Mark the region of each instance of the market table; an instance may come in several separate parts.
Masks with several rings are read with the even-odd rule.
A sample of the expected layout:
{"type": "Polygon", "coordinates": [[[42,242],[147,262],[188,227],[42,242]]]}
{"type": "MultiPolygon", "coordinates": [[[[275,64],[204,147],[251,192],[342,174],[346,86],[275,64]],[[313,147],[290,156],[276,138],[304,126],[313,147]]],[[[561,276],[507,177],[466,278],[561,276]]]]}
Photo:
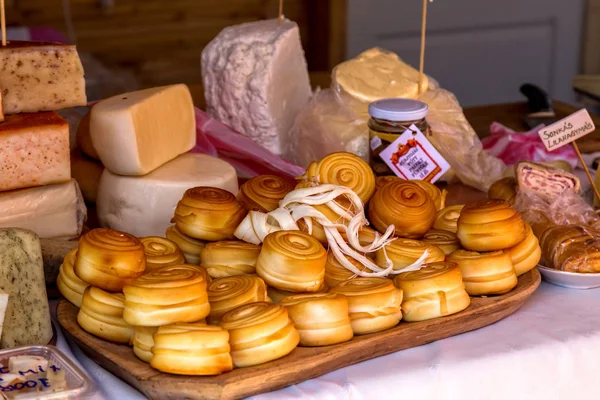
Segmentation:
{"type": "MultiPolygon", "coordinates": [[[[574,399],[583,400],[600,398],[600,380],[597,375],[600,368],[600,313],[596,307],[600,302],[600,289],[588,290],[569,290],[543,282],[538,289],[519,311],[491,326],[415,348],[402,351],[357,364],[281,390],[252,397],[256,400],[283,399],[382,399],[400,397],[413,400],[428,399],[492,400],[497,399],[574,399]]],[[[107,399],[136,399],[144,397],[122,381],[115,384],[114,376],[95,364],[78,350],[74,349],[75,356],[106,394],[107,399]]]]}
{"type": "MultiPolygon", "coordinates": [[[[415,348],[395,353],[357,364],[281,390],[252,397],[254,399],[277,399],[286,398],[309,399],[381,398],[400,397],[408,399],[493,399],[520,398],[549,400],[569,398],[586,399],[600,399],[600,380],[596,377],[600,366],[600,314],[595,307],[600,301],[600,289],[582,291],[565,289],[542,282],[540,287],[519,311],[496,324],[471,332],[415,348]]],[[[480,136],[486,136],[492,122],[497,121],[517,130],[527,130],[521,120],[528,111],[524,103],[466,108],[465,113],[480,136]]],[[[141,394],[97,365],[73,345],[72,354],[95,380],[107,399],[129,399],[144,398],[141,394]]],[[[452,202],[462,203],[484,197],[483,193],[462,185],[452,187],[452,202]]],[[[579,142],[583,151],[596,151],[600,141],[600,134],[592,133],[579,142]]],[[[554,103],[558,117],[563,117],[576,109],[561,103],[554,103]]],[[[67,344],[59,333],[59,347],[66,349],[67,344]]]]}

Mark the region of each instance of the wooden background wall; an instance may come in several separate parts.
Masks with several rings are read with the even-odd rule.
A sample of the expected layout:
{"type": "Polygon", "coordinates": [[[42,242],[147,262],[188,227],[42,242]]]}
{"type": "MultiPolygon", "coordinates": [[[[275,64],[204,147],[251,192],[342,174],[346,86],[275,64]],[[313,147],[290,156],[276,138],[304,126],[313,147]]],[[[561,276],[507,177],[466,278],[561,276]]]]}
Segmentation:
{"type": "MultiPolygon", "coordinates": [[[[90,53],[109,67],[116,66],[133,71],[143,86],[147,87],[182,82],[192,86],[195,99],[201,102],[201,81],[200,54],[205,45],[225,27],[250,21],[277,17],[278,0],[114,0],[114,7],[102,8],[99,0],[69,0],[72,21],[79,51],[90,53]]],[[[284,14],[299,24],[310,71],[327,71],[344,58],[345,38],[345,0],[284,0],[284,14]]],[[[51,26],[67,34],[67,28],[61,0],[7,0],[9,23],[31,26],[51,26]]],[[[316,73],[318,84],[323,80],[323,74],[316,73]]]]}

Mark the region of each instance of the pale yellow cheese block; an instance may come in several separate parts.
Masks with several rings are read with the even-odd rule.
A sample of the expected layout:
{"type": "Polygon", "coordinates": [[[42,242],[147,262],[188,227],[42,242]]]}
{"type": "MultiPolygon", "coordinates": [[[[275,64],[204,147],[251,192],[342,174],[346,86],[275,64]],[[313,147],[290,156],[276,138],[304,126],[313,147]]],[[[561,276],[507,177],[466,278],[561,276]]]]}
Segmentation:
{"type": "Polygon", "coordinates": [[[84,70],[75,46],[57,43],[22,41],[9,41],[6,47],[0,47],[0,59],[2,63],[0,70],[0,86],[3,96],[2,101],[4,114],[28,113],[57,110],[78,106],[83,106],[87,104],[85,88],[84,70]]]}
{"type": "MultiPolygon", "coordinates": [[[[332,76],[333,83],[332,87],[338,90],[344,100],[353,100],[365,106],[365,110],[369,103],[379,99],[400,97],[407,98],[418,98],[418,89],[419,71],[402,61],[395,53],[376,48],[372,48],[363,52],[356,57],[340,64],[334,69],[332,76]]],[[[428,78],[424,77],[423,91],[428,90],[428,78]]]]}
{"type": "Polygon", "coordinates": [[[92,107],[90,122],[90,133],[93,146],[106,169],[117,175],[138,176],[145,175],[178,156],[192,149],[196,145],[195,113],[191,95],[188,86],[181,84],[148,89],[119,95],[102,101],[92,107]]]}

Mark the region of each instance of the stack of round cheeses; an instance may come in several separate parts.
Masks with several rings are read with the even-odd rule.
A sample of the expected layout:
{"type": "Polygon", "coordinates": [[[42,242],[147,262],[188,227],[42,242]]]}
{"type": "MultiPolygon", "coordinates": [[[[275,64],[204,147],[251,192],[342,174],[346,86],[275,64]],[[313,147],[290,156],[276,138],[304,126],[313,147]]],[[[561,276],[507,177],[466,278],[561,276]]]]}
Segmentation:
{"type": "Polygon", "coordinates": [[[187,189],[174,209],[172,223],[163,236],[139,237],[109,229],[94,229],[80,239],[79,247],[66,256],[59,277],[59,288],[66,298],[80,308],[78,320],[84,330],[110,341],[131,344],[136,355],[158,370],[176,374],[215,374],[280,358],[292,352],[296,346],[324,346],[352,340],[353,336],[378,332],[394,327],[401,321],[421,321],[457,313],[470,306],[470,296],[502,295],[517,286],[517,276],[534,268],[541,254],[537,240],[517,211],[504,201],[491,200],[460,206],[443,207],[447,195],[429,183],[389,179],[377,181],[365,162],[352,155],[336,153],[311,165],[297,187],[275,176],[258,176],[243,184],[238,196],[219,187],[195,187],[187,189]],[[246,220],[269,227],[259,244],[236,240],[236,230],[246,220]],[[320,184],[334,189],[331,202],[300,206],[290,200],[301,190],[318,200],[320,184]],[[353,225],[365,204],[374,229],[353,225]],[[395,239],[381,242],[392,224],[395,228],[395,239]],[[187,350],[190,362],[182,362],[180,350],[187,350]]]}

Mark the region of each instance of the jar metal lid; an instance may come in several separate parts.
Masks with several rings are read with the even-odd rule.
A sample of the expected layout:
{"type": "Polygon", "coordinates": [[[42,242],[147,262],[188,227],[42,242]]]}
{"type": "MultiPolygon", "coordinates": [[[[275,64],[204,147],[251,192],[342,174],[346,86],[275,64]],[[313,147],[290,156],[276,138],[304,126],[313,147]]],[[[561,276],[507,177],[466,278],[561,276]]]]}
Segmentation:
{"type": "Polygon", "coordinates": [[[428,105],[418,100],[403,98],[389,98],[375,101],[369,104],[368,110],[371,117],[391,121],[413,121],[422,119],[426,117],[428,110],[428,105]]]}

